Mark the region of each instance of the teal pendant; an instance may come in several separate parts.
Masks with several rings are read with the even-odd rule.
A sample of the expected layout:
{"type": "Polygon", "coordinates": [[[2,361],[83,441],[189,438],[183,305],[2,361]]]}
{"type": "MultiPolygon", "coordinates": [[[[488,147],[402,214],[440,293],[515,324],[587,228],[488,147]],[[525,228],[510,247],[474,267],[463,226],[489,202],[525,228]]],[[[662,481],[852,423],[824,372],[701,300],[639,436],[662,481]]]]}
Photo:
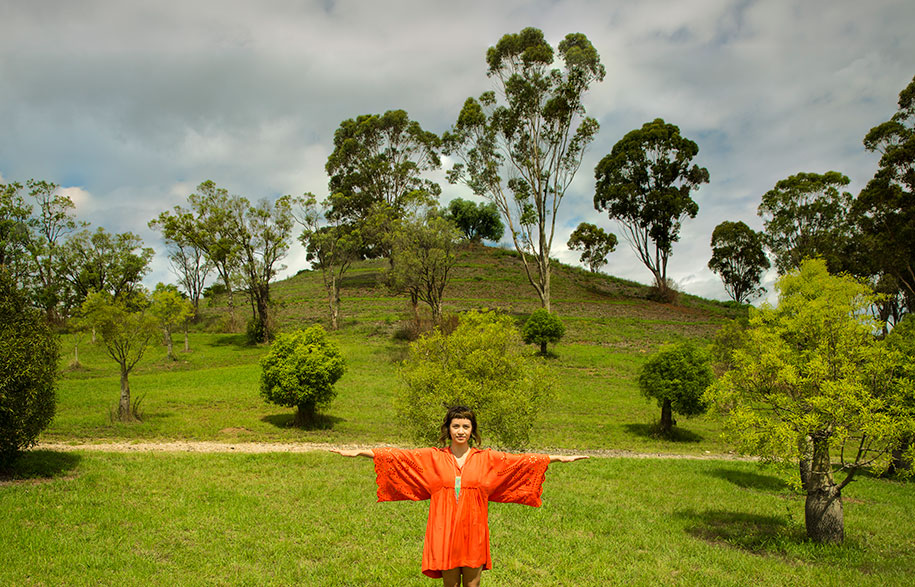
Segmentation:
{"type": "Polygon", "coordinates": [[[455,498],[457,502],[459,500],[459,496],[461,485],[461,477],[456,475],[455,480],[455,498]]]}

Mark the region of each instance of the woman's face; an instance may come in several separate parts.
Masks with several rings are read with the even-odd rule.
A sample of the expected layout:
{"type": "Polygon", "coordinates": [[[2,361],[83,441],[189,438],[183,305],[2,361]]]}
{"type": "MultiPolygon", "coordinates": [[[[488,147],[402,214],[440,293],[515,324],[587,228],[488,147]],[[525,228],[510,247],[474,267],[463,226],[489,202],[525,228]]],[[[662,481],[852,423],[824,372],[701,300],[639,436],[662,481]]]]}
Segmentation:
{"type": "Polygon", "coordinates": [[[472,424],[470,420],[465,418],[453,418],[449,426],[450,435],[453,444],[468,444],[472,431],[472,424]]]}

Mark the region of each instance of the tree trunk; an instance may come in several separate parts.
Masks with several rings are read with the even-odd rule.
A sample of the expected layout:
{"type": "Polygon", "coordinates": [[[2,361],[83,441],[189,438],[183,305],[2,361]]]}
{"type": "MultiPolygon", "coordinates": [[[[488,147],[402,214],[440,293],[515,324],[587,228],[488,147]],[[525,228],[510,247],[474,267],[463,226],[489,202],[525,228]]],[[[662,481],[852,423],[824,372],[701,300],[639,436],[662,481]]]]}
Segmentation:
{"type": "Polygon", "coordinates": [[[799,440],[799,473],[801,481],[802,490],[807,491],[809,487],[809,480],[811,472],[812,446],[811,437],[808,435],[799,440]]]}
{"type": "Polygon", "coordinates": [[[660,432],[665,435],[669,435],[673,424],[671,400],[664,400],[662,404],[662,409],[660,425],[660,432]]]}
{"type": "Polygon", "coordinates": [[[805,509],[805,524],[808,538],[819,543],[842,543],[844,539],[844,518],[841,499],[841,492],[833,480],[829,452],[828,437],[812,437],[812,460],[805,509]]]}
{"type": "Polygon", "coordinates": [[[170,331],[166,330],[165,340],[166,340],[168,358],[172,360],[178,360],[174,352],[172,336],[170,331]]]}
{"type": "Polygon", "coordinates": [[[74,344],[74,359],[73,363],[74,367],[79,367],[80,365],[78,354],[78,344],[74,344]]]}
{"type": "Polygon", "coordinates": [[[312,402],[298,405],[297,408],[294,420],[294,425],[297,427],[308,427],[314,422],[316,411],[316,405],[312,402]]]}
{"type": "Polygon", "coordinates": [[[184,352],[190,352],[189,343],[189,337],[188,326],[187,322],[185,322],[184,329],[184,352]]]}
{"type": "Polygon", "coordinates": [[[121,364],[120,391],[120,397],[118,411],[118,417],[120,421],[128,421],[132,419],[132,416],[130,406],[130,390],[128,378],[128,371],[125,365],[121,364]]]}
{"type": "Polygon", "coordinates": [[[911,460],[907,459],[905,454],[911,445],[912,441],[912,437],[909,437],[898,447],[892,451],[892,458],[887,473],[891,475],[900,472],[905,472],[911,470],[912,464],[911,460]]]}
{"type": "Polygon", "coordinates": [[[540,354],[544,356],[548,355],[547,354],[547,344],[548,344],[546,340],[542,340],[540,344],[540,354]]]}

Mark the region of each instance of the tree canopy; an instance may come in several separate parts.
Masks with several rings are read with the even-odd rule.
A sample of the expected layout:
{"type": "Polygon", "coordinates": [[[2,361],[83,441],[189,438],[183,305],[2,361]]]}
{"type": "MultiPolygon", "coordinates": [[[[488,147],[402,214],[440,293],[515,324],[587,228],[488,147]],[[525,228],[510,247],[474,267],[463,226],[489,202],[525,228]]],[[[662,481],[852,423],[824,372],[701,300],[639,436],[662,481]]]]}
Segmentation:
{"type": "Polygon", "coordinates": [[[615,234],[607,232],[594,224],[581,222],[571,234],[566,246],[572,250],[581,251],[580,261],[588,266],[591,272],[596,272],[607,263],[606,256],[615,250],[618,240],[615,234]]]}
{"type": "Polygon", "coordinates": [[[743,303],[764,293],[765,289],[759,285],[764,271],[770,267],[770,263],[764,251],[763,236],[750,228],[743,222],[724,221],[715,227],[711,239],[712,257],[707,266],[721,277],[727,294],[737,303],[743,303]]]}
{"type": "Polygon", "coordinates": [[[445,217],[454,223],[468,241],[478,243],[482,240],[499,241],[504,233],[504,225],[501,220],[499,211],[494,202],[483,202],[477,203],[459,198],[454,198],[448,204],[445,217]]]}
{"type": "Polygon", "coordinates": [[[595,48],[585,35],[577,33],[568,34],[555,51],[538,28],[525,28],[520,33],[504,35],[487,53],[488,75],[495,80],[497,90],[466,100],[455,124],[443,137],[446,152],[459,160],[448,173],[450,183],[463,183],[496,205],[506,223],[516,250],[520,253],[527,277],[547,311],[550,306],[550,254],[560,204],[580,165],[586,148],[593,140],[600,126],[595,119],[586,116],[582,98],[592,84],[603,80],[606,71],[595,48]],[[562,68],[552,68],[556,55],[562,62],[562,68]]]}
{"type": "Polygon", "coordinates": [[[664,299],[668,293],[667,266],[675,244],[678,240],[682,222],[687,218],[695,218],[700,206],[691,198],[691,192],[709,181],[709,171],[691,163],[700,150],[696,143],[682,136],[678,127],[659,118],[627,133],[595,167],[596,189],[593,203],[597,210],[607,212],[610,219],[616,219],[624,230],[624,235],[643,263],[651,272],[660,295],[664,299]]]}

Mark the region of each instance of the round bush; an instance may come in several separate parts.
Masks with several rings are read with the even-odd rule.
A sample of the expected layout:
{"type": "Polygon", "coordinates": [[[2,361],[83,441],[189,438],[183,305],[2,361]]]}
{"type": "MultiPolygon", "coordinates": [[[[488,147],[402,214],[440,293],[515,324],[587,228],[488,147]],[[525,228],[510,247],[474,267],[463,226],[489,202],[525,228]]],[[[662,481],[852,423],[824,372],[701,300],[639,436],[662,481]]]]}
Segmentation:
{"type": "Polygon", "coordinates": [[[688,341],[661,350],[649,359],[643,367],[638,378],[638,384],[643,394],[648,398],[655,398],[662,409],[661,433],[670,433],[673,412],[687,416],[703,414],[707,408],[702,398],[704,391],[715,380],[708,354],[688,341]]]}
{"type": "Polygon", "coordinates": [[[33,445],[40,432],[46,428],[53,418],[56,401],[55,385],[58,373],[59,347],[58,340],[40,312],[30,306],[24,293],[18,289],[9,274],[0,267],[0,468],[8,465],[20,451],[33,445]]]}
{"type": "Polygon", "coordinates": [[[327,339],[325,330],[319,324],[306,329],[279,334],[267,354],[262,358],[261,395],[269,402],[284,406],[297,408],[296,424],[306,424],[313,419],[317,409],[328,406],[336,394],[333,385],[345,372],[345,362],[337,345],[327,339]]]}
{"type": "Polygon", "coordinates": [[[533,312],[522,328],[522,336],[525,343],[530,344],[536,344],[540,345],[541,353],[545,355],[547,351],[547,343],[556,343],[564,336],[565,330],[564,325],[556,315],[549,312],[545,309],[541,308],[533,312]]]}

